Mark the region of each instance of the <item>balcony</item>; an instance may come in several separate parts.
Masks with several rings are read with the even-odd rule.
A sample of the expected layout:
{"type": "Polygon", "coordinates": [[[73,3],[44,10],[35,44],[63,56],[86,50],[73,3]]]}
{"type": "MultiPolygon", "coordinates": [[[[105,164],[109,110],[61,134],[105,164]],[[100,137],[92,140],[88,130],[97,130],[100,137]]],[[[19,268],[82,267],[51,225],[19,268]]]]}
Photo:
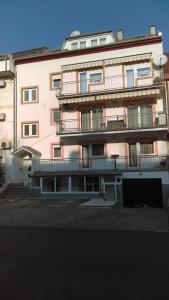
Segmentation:
{"type": "Polygon", "coordinates": [[[75,175],[81,173],[90,172],[94,172],[103,174],[107,172],[111,173],[119,171],[121,172],[125,171],[146,170],[154,171],[161,170],[168,170],[169,166],[169,161],[167,155],[163,155],[159,156],[153,155],[128,157],[113,155],[112,158],[81,158],[58,160],[34,160],[32,166],[32,175],[58,174],[62,175],[65,174],[75,175]]]}
{"type": "Polygon", "coordinates": [[[133,113],[133,112],[127,115],[122,115],[104,116],[101,114],[96,117],[90,117],[81,115],[81,119],[63,120],[57,123],[57,135],[84,133],[93,132],[110,132],[115,131],[138,130],[158,128],[167,128],[167,114],[162,112],[158,113],[154,113],[150,112],[137,114],[133,113]]]}
{"type": "Polygon", "coordinates": [[[110,99],[116,98],[120,98],[125,97],[125,98],[138,96],[142,96],[159,94],[159,89],[160,85],[164,85],[162,81],[155,81],[152,76],[147,77],[143,76],[144,77],[140,77],[132,76],[134,77],[126,76],[112,76],[110,77],[104,77],[101,82],[91,82],[91,80],[84,80],[76,81],[64,82],[60,88],[56,90],[56,95],[60,103],[60,104],[73,103],[79,102],[100,100],[104,99],[104,97],[96,99],[96,95],[101,94],[99,95],[106,94],[116,94],[114,95],[110,95],[110,99]],[[71,99],[76,96],[78,99],[71,99]],[[132,95],[131,91],[136,92],[132,95]],[[140,90],[146,90],[141,93],[140,90]],[[121,95],[122,92],[125,95],[121,95]],[[138,91],[140,93],[136,93],[138,91]]]}

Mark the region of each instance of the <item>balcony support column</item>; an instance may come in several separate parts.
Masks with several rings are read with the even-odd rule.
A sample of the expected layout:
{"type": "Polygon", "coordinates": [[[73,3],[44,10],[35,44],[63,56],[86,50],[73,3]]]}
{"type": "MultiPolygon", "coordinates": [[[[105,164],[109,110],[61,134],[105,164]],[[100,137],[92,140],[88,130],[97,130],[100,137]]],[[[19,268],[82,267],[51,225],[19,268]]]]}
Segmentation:
{"type": "Polygon", "coordinates": [[[72,192],[72,177],[70,175],[68,178],[68,192],[72,192]]]}

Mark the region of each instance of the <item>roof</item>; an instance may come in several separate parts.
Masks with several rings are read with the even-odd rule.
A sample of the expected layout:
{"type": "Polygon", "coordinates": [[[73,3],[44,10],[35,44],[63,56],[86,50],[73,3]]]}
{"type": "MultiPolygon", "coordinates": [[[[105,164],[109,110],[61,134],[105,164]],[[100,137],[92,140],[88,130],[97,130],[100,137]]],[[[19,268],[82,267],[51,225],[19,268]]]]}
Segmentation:
{"type": "Polygon", "coordinates": [[[48,53],[48,47],[45,46],[45,47],[30,49],[17,52],[12,53],[12,55],[14,59],[23,57],[28,56],[37,55],[44,54],[48,53]]]}
{"type": "Polygon", "coordinates": [[[54,59],[67,57],[79,55],[101,52],[106,51],[110,51],[119,49],[124,48],[133,47],[137,46],[162,42],[162,36],[158,34],[156,35],[147,35],[135,37],[124,39],[120,41],[116,41],[110,44],[100,45],[100,46],[81,49],[71,50],[64,50],[58,49],[46,52],[46,53],[40,52],[42,53],[38,53],[28,56],[30,57],[24,57],[26,56],[15,58],[16,65],[17,64],[25,64],[25,63],[41,61],[54,59]]]}
{"type": "Polygon", "coordinates": [[[168,58],[168,60],[166,64],[164,66],[164,78],[165,80],[169,80],[169,52],[165,53],[165,54],[168,58]]]}
{"type": "Polygon", "coordinates": [[[30,156],[32,156],[32,154],[39,157],[40,155],[41,157],[41,152],[38,151],[31,147],[27,146],[23,146],[19,148],[14,152],[12,154],[20,158],[23,158],[29,155],[30,156]]]}
{"type": "Polygon", "coordinates": [[[95,32],[93,32],[82,34],[75,36],[70,36],[65,38],[65,42],[67,40],[78,39],[78,38],[90,36],[102,34],[111,33],[113,34],[111,29],[109,29],[107,30],[95,32]]]}

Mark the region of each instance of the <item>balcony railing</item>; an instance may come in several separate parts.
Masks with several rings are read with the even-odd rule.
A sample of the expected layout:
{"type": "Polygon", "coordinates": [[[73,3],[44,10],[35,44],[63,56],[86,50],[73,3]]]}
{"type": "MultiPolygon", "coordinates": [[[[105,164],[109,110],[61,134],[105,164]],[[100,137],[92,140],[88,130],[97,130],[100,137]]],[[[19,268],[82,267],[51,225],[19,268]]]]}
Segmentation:
{"type": "Polygon", "coordinates": [[[151,76],[135,77],[137,76],[125,76],[117,75],[119,76],[114,76],[104,77],[101,82],[94,82],[90,80],[79,80],[75,81],[63,82],[61,88],[60,88],[56,91],[57,96],[65,96],[79,94],[93,93],[111,91],[124,89],[128,89],[138,87],[150,86],[155,83],[152,82],[154,78],[151,76]]]}
{"type": "Polygon", "coordinates": [[[157,155],[149,155],[129,157],[115,155],[110,158],[79,158],[59,160],[34,160],[32,166],[32,175],[39,174],[50,173],[61,173],[62,175],[67,172],[73,174],[72,172],[77,172],[81,171],[83,174],[83,171],[94,171],[98,172],[105,171],[115,171],[138,170],[167,170],[169,167],[169,160],[167,155],[155,156],[157,155]]]}
{"type": "Polygon", "coordinates": [[[63,120],[57,123],[57,134],[80,133],[90,132],[105,131],[114,131],[133,130],[137,130],[149,128],[155,128],[166,127],[167,121],[167,114],[163,112],[157,113],[150,113],[152,112],[137,114],[133,113],[126,115],[122,115],[104,116],[101,114],[97,117],[86,117],[81,116],[81,119],[63,120]]]}

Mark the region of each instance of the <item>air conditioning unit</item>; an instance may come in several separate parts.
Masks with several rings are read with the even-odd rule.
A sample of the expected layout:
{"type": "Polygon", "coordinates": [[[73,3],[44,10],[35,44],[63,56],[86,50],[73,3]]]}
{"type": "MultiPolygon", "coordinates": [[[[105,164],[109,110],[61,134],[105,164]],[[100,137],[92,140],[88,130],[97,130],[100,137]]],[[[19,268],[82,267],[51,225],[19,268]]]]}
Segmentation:
{"type": "Polygon", "coordinates": [[[0,144],[0,149],[11,149],[11,142],[7,141],[2,141],[0,144]]]}
{"type": "Polygon", "coordinates": [[[6,117],[6,114],[4,113],[0,113],[0,121],[5,121],[6,117]]]}
{"type": "Polygon", "coordinates": [[[5,88],[6,87],[6,83],[5,80],[0,80],[0,88],[5,88]]]}

